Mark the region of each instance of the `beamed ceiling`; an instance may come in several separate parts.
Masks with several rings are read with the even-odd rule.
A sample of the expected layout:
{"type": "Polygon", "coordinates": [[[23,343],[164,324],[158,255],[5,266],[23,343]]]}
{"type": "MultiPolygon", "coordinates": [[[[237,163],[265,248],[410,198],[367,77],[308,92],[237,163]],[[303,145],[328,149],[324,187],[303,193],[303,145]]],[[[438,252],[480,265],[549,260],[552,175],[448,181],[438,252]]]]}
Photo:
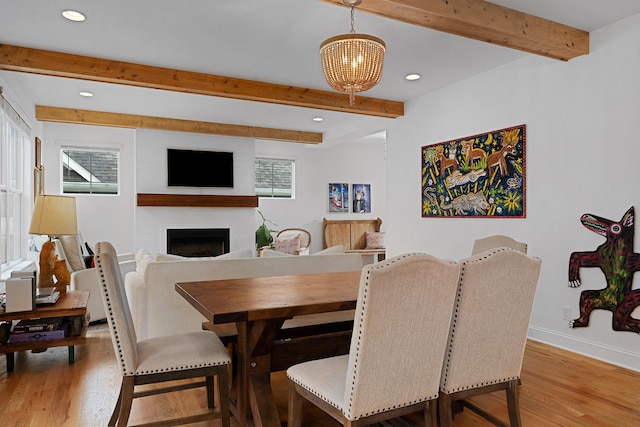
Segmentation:
{"type": "Polygon", "coordinates": [[[38,6],[7,0],[0,1],[0,78],[19,84],[34,100],[38,120],[204,133],[311,144],[361,138],[384,130],[386,121],[403,116],[405,101],[528,55],[539,55],[541,61],[568,61],[589,53],[589,32],[640,11],[636,2],[621,0],[614,5],[607,1],[581,0],[551,1],[502,0],[491,3],[481,0],[365,0],[356,10],[355,31],[381,36],[388,46],[382,82],[349,105],[347,95],[336,93],[325,84],[320,67],[318,47],[325,38],[349,31],[349,11],[340,0],[321,0],[298,2],[246,0],[227,4],[197,0],[179,6],[169,0],[111,1],[109,5],[77,3],[77,8],[89,17],[82,23],[71,23],[59,16],[62,9],[76,5],[54,1],[38,6]],[[405,82],[403,76],[412,71],[424,75],[420,82],[405,82]],[[77,97],[78,90],[90,90],[96,94],[89,100],[77,97]],[[313,116],[323,116],[325,120],[319,124],[310,121],[313,116]],[[127,13],[118,14],[119,6],[127,13]]]}

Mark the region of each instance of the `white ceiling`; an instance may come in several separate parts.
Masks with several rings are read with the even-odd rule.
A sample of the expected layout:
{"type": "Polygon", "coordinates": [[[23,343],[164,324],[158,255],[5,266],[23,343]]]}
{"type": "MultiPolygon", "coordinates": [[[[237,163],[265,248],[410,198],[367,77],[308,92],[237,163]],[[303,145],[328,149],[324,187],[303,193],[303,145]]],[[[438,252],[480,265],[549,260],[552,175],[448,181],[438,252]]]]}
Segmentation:
{"type": "MultiPolygon", "coordinates": [[[[293,1],[289,0],[134,0],[85,1],[77,0],[0,0],[0,43],[254,80],[331,91],[323,78],[318,51],[320,43],[327,38],[349,31],[350,18],[348,9],[316,0],[293,1]],[[61,17],[63,9],[77,9],[88,16],[84,23],[73,23],[61,17]]],[[[363,137],[384,129],[386,120],[358,115],[219,98],[19,73],[0,71],[0,76],[12,86],[21,85],[37,105],[52,106],[310,131],[323,132],[326,144],[342,140],[363,137]],[[83,98],[77,95],[82,89],[95,93],[94,98],[83,98]],[[320,115],[326,119],[320,123],[312,122],[312,117],[320,115]]],[[[372,34],[382,38],[387,45],[383,76],[380,84],[362,95],[392,100],[406,101],[528,55],[521,52],[382,18],[356,9],[355,28],[357,32],[372,34]],[[410,72],[420,73],[423,77],[419,82],[406,82],[403,77],[410,72]]],[[[588,31],[592,31],[640,12],[640,0],[492,0],[498,4],[588,31]]]]}

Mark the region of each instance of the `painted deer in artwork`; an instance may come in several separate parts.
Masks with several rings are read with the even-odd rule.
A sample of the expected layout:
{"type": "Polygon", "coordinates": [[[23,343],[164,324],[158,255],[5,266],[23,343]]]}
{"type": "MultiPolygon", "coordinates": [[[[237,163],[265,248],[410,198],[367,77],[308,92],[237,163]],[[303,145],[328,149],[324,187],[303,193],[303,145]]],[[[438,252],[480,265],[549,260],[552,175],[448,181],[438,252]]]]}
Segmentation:
{"type": "Polygon", "coordinates": [[[493,176],[499,170],[501,175],[503,176],[507,174],[507,170],[506,157],[509,155],[516,155],[516,149],[515,149],[518,139],[520,129],[514,129],[501,132],[501,149],[489,155],[487,159],[487,167],[492,171],[491,176],[493,176]]]}
{"type": "Polygon", "coordinates": [[[585,327],[589,325],[589,318],[592,311],[596,309],[608,310],[613,313],[612,326],[614,330],[640,333],[640,320],[630,316],[636,307],[640,306],[640,289],[632,289],[634,272],[640,270],[640,254],[634,252],[634,210],[632,206],[624,215],[620,221],[616,222],[589,214],[582,215],[581,222],[588,229],[605,237],[606,241],[593,252],[575,252],[571,254],[569,264],[569,287],[580,287],[581,281],[578,270],[582,267],[599,267],[605,275],[607,285],[604,289],[583,291],[580,296],[580,317],[570,322],[570,327],[585,327]]]}
{"type": "Polygon", "coordinates": [[[451,144],[449,150],[449,156],[447,159],[444,155],[444,147],[440,145],[436,147],[436,156],[440,163],[440,175],[443,176],[447,169],[452,168],[452,172],[453,171],[457,170],[458,162],[455,155],[456,153],[456,149],[454,144],[451,144]]]}
{"type": "Polygon", "coordinates": [[[465,157],[469,166],[471,166],[474,164],[474,160],[480,161],[484,160],[486,156],[486,152],[479,148],[474,148],[473,145],[474,140],[472,139],[470,140],[462,141],[462,147],[461,152],[465,157]]]}

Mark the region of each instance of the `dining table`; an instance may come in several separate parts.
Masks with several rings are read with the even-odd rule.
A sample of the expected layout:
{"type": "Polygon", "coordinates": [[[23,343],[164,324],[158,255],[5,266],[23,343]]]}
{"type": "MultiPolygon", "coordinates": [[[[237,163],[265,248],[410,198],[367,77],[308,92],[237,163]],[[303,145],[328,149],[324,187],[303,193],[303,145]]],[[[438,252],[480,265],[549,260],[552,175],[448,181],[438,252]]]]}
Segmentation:
{"type": "Polygon", "coordinates": [[[212,324],[235,324],[237,331],[237,373],[234,380],[235,400],[232,404],[232,412],[241,426],[281,427],[280,418],[273,397],[270,380],[272,361],[272,346],[285,321],[294,317],[355,309],[357,300],[361,271],[307,274],[176,283],[175,289],[183,297],[212,324]]]}

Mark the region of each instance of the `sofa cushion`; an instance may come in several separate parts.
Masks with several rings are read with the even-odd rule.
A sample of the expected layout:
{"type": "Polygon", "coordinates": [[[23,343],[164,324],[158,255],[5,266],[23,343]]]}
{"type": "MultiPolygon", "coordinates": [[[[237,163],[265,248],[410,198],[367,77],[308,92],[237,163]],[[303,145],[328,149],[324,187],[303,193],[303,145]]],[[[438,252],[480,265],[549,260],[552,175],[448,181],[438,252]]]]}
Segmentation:
{"type": "Polygon", "coordinates": [[[296,235],[285,237],[276,237],[274,244],[274,248],[276,251],[292,255],[299,255],[301,246],[300,241],[300,233],[294,234],[296,235]]]}
{"type": "Polygon", "coordinates": [[[331,247],[330,247],[317,252],[312,254],[313,255],[321,255],[334,254],[343,253],[345,252],[344,247],[343,245],[336,245],[331,247]]]}
{"type": "Polygon", "coordinates": [[[244,248],[239,250],[231,251],[228,253],[217,256],[216,259],[236,259],[253,258],[253,249],[249,248],[244,248]]]}
{"type": "Polygon", "coordinates": [[[157,261],[174,261],[181,260],[179,261],[190,260],[202,260],[225,259],[232,259],[253,258],[253,251],[250,247],[237,250],[214,257],[186,257],[178,255],[173,254],[157,253],[155,259],[157,261]]]}
{"type": "Polygon", "coordinates": [[[382,232],[366,232],[366,245],[365,249],[385,249],[384,233],[382,232]]]}

